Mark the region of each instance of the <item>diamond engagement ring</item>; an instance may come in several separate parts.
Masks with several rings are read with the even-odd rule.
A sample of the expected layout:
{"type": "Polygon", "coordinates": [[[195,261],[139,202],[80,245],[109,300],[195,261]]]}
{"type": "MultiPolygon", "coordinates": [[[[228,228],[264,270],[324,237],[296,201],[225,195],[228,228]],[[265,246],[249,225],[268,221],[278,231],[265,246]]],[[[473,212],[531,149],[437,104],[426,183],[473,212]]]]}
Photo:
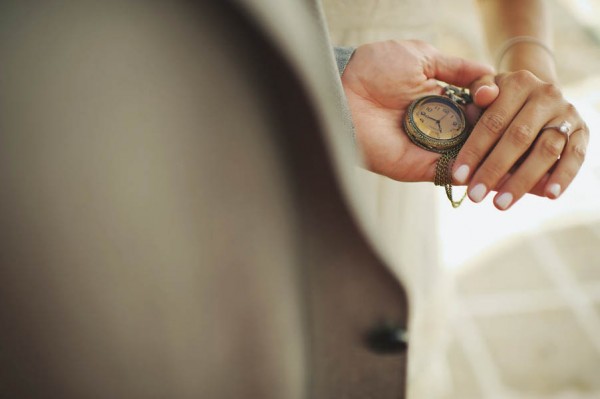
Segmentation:
{"type": "Polygon", "coordinates": [[[568,142],[571,131],[571,127],[572,127],[571,123],[565,120],[563,120],[559,125],[555,126],[546,126],[541,129],[541,131],[552,129],[558,130],[561,134],[564,134],[567,139],[567,143],[568,142]]]}

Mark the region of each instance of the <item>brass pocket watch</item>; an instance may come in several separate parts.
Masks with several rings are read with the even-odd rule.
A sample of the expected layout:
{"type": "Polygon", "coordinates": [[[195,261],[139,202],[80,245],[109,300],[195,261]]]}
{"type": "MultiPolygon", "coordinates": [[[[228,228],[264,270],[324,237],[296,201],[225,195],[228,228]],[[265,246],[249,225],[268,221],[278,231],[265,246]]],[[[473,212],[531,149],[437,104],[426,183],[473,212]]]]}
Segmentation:
{"type": "Polygon", "coordinates": [[[444,89],[445,96],[439,95],[428,95],[417,99],[411,103],[407,110],[404,120],[404,128],[412,142],[424,149],[442,154],[436,165],[435,185],[444,186],[448,198],[454,208],[459,207],[466,195],[456,202],[452,197],[452,186],[451,167],[460,149],[469,136],[472,129],[468,124],[462,106],[472,101],[470,94],[466,90],[448,84],[444,89]]]}

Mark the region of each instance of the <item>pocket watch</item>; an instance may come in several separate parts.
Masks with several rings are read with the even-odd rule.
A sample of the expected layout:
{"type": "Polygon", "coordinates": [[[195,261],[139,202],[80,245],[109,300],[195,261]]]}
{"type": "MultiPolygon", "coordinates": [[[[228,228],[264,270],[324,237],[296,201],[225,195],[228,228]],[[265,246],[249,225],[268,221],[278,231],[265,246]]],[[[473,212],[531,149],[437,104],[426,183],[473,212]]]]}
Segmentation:
{"type": "Polygon", "coordinates": [[[452,186],[451,167],[460,149],[469,136],[472,129],[467,122],[462,106],[472,101],[471,97],[467,90],[447,84],[444,88],[444,95],[428,95],[417,99],[410,104],[404,117],[404,129],[412,142],[424,149],[442,154],[436,165],[435,185],[444,186],[448,198],[454,208],[459,207],[466,195],[456,202],[452,197],[452,186]]]}

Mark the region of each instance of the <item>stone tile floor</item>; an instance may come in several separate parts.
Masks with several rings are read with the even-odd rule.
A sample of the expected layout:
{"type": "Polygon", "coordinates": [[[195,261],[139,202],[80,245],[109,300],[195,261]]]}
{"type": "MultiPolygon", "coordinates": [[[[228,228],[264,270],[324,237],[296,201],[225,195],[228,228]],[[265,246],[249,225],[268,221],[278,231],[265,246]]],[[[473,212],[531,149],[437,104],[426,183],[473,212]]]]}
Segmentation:
{"type": "Polygon", "coordinates": [[[447,398],[475,399],[600,398],[600,221],[547,232],[520,239],[514,243],[490,252],[476,263],[458,271],[456,275],[456,304],[451,323],[451,335],[446,355],[451,383],[447,398]],[[520,281],[514,275],[523,277],[520,281]]]}

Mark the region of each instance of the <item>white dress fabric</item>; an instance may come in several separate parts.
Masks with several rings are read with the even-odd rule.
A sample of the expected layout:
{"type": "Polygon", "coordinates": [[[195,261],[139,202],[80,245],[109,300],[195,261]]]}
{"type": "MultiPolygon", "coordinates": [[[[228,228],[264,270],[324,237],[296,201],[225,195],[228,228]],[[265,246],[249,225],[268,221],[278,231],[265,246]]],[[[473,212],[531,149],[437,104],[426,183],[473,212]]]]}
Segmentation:
{"type": "MultiPolygon", "coordinates": [[[[447,330],[447,315],[451,296],[450,283],[440,262],[440,249],[437,225],[437,209],[439,201],[448,206],[442,189],[430,183],[401,183],[358,168],[359,181],[366,200],[371,230],[392,260],[394,267],[408,289],[411,304],[409,360],[407,386],[409,398],[430,398],[444,396],[447,371],[444,350],[449,334],[447,330]]],[[[481,35],[468,34],[478,29],[472,12],[466,24],[459,24],[443,17],[442,4],[435,0],[381,0],[377,1],[345,0],[324,0],[323,4],[333,43],[340,46],[356,46],[370,42],[392,39],[402,40],[415,39],[426,41],[446,52],[471,58],[484,58],[485,54],[481,50],[481,35]]],[[[457,7],[465,6],[473,12],[474,3],[467,0],[453,3],[457,7]]]]}

